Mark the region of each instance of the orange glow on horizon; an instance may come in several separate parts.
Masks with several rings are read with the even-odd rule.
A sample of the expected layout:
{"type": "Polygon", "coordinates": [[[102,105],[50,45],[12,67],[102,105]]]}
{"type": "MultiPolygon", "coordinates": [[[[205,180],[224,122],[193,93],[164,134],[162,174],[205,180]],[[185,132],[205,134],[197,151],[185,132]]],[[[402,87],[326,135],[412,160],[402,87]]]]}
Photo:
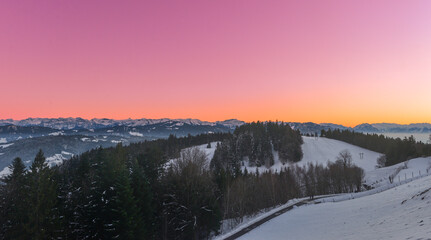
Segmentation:
{"type": "Polygon", "coordinates": [[[125,119],[130,118],[193,118],[209,121],[214,121],[234,118],[248,122],[253,121],[277,120],[291,122],[329,122],[352,127],[361,123],[393,122],[401,124],[431,122],[431,80],[431,1],[325,1],[217,1],[213,2],[191,1],[185,2],[131,1],[126,4],[115,1],[89,1],[79,0],[70,2],[48,1],[21,1],[5,0],[0,3],[0,85],[3,91],[0,95],[0,119],[38,117],[68,117],[125,119]]]}

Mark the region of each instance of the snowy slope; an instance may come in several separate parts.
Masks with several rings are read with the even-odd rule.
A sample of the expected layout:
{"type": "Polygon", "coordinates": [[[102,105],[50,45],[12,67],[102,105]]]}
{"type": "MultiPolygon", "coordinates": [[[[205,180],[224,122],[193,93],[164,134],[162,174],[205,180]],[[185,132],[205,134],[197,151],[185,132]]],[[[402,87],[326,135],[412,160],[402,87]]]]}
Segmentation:
{"type": "Polygon", "coordinates": [[[348,150],[352,155],[352,159],[354,164],[362,168],[366,171],[374,170],[375,168],[377,158],[382,154],[375,152],[350,144],[340,141],[321,137],[317,138],[311,137],[303,137],[304,143],[302,147],[304,155],[303,159],[297,164],[303,166],[310,162],[313,163],[325,164],[329,161],[334,162],[337,156],[340,152],[344,150],[348,150]],[[363,159],[360,158],[360,153],[363,153],[363,159]]]}
{"type": "MultiPolygon", "coordinates": [[[[377,187],[389,184],[389,176],[392,176],[395,181],[409,179],[417,176],[421,173],[422,175],[431,170],[431,157],[425,158],[420,158],[412,159],[406,163],[402,163],[388,167],[377,169],[375,169],[377,159],[381,154],[340,141],[321,137],[317,138],[311,137],[303,137],[304,143],[302,147],[304,155],[302,160],[296,164],[300,166],[305,166],[309,163],[316,163],[326,165],[328,161],[334,162],[340,151],[347,150],[352,154],[352,159],[354,164],[364,169],[365,173],[364,181],[368,186],[377,187]],[[363,153],[363,157],[361,160],[359,153],[363,153]],[[397,168],[404,168],[397,172],[397,168]]],[[[278,171],[282,168],[290,166],[292,164],[287,164],[283,165],[278,158],[278,153],[273,151],[275,164],[269,168],[262,166],[258,168],[260,173],[271,170],[273,172],[278,171]]],[[[202,150],[207,154],[208,166],[214,154],[216,147],[216,142],[211,143],[211,148],[206,148],[206,144],[195,146],[202,150]]],[[[247,168],[247,171],[253,173],[256,171],[256,167],[249,167],[246,160],[242,169],[247,168]]]]}
{"type": "MultiPolygon", "coordinates": [[[[329,139],[321,137],[317,138],[311,137],[303,137],[304,141],[302,148],[304,155],[302,160],[296,164],[301,166],[305,166],[309,163],[316,163],[326,165],[328,161],[335,162],[337,155],[344,150],[348,150],[352,155],[353,163],[367,171],[371,171],[375,170],[376,160],[381,154],[346,143],[341,141],[329,139]],[[363,159],[360,159],[359,153],[363,153],[363,159]]],[[[274,172],[290,165],[288,164],[283,164],[279,161],[277,152],[273,150],[274,160],[274,165],[269,168],[262,166],[258,168],[260,173],[270,170],[274,172]]],[[[212,142],[210,150],[206,148],[206,144],[195,146],[204,151],[208,156],[208,166],[214,154],[216,147],[216,142],[212,142]]],[[[249,167],[246,160],[244,163],[243,169],[247,168],[248,172],[255,172],[257,167],[249,167]]]]}
{"type": "Polygon", "coordinates": [[[431,175],[383,192],[365,197],[337,203],[324,203],[316,205],[302,206],[277,217],[245,235],[239,239],[293,239],[297,240],[306,239],[407,239],[429,239],[431,235],[431,187],[431,175]]]}
{"type": "Polygon", "coordinates": [[[391,176],[395,182],[403,181],[404,180],[414,178],[418,176],[427,174],[428,172],[431,173],[431,156],[426,158],[417,158],[391,166],[373,170],[365,172],[365,176],[364,180],[367,185],[374,187],[378,187],[386,185],[390,183],[389,176],[391,176]]]}
{"type": "MultiPolygon", "coordinates": [[[[362,168],[367,172],[375,169],[376,161],[381,154],[340,141],[321,137],[317,138],[311,137],[303,137],[304,143],[302,147],[304,155],[301,161],[295,164],[301,166],[305,166],[310,163],[327,165],[328,161],[335,162],[338,154],[344,150],[348,150],[352,155],[352,160],[354,164],[362,168]],[[363,159],[360,158],[360,153],[363,153],[363,159]]],[[[274,165],[269,168],[269,169],[264,166],[259,167],[259,172],[264,172],[269,170],[274,171],[278,171],[282,168],[290,166],[287,164],[283,165],[278,158],[278,153],[274,151],[273,153],[274,157],[274,165]]],[[[246,160],[243,169],[247,168],[247,172],[255,172],[257,167],[250,167],[246,160]]]]}
{"type": "MultiPolygon", "coordinates": [[[[207,148],[207,144],[204,144],[181,150],[183,151],[187,149],[197,148],[205,153],[207,157],[207,162],[206,167],[209,168],[212,157],[213,158],[216,147],[218,142],[211,142],[211,148],[207,148]]],[[[165,167],[168,167],[176,161],[176,159],[171,159],[166,163],[165,167]]]]}

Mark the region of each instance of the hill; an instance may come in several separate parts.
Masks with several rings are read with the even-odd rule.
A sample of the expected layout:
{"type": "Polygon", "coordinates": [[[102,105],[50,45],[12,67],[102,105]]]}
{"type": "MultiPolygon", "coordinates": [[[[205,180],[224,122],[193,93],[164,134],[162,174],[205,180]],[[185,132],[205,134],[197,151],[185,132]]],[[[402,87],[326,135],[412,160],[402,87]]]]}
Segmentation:
{"type": "Polygon", "coordinates": [[[277,217],[245,235],[239,239],[294,239],[298,240],[305,239],[399,239],[428,239],[431,234],[429,227],[431,223],[431,175],[380,193],[356,199],[334,203],[329,202],[316,205],[302,206],[277,217]]]}

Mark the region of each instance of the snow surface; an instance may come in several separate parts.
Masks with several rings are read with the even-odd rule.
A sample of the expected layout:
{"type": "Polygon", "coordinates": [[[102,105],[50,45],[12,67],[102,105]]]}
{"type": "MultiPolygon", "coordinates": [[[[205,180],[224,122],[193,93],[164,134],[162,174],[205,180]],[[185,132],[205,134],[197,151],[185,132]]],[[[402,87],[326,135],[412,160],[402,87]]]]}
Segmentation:
{"type": "Polygon", "coordinates": [[[46,158],[46,161],[49,166],[60,165],[63,161],[68,159],[74,155],[74,154],[65,151],[61,151],[61,154],[55,154],[52,156],[46,158]]]}
{"type": "Polygon", "coordinates": [[[7,143],[7,142],[6,138],[0,138],[0,143],[7,143]]]}
{"type": "Polygon", "coordinates": [[[426,158],[417,158],[391,166],[373,170],[365,172],[364,182],[368,185],[373,187],[377,187],[386,185],[390,183],[389,178],[391,176],[395,182],[399,182],[403,180],[414,178],[421,175],[426,175],[427,173],[431,173],[431,156],[426,158]],[[399,169],[399,171],[396,170],[399,169]]]}
{"type": "MultiPolygon", "coordinates": [[[[363,168],[365,172],[374,170],[376,165],[377,158],[383,154],[375,152],[357,146],[340,141],[321,137],[316,138],[314,137],[303,137],[304,143],[302,149],[304,154],[302,160],[296,163],[299,166],[307,166],[309,163],[327,165],[328,161],[335,162],[339,153],[344,150],[348,150],[352,156],[352,162],[359,167],[363,168]],[[363,153],[363,159],[360,158],[360,153],[363,153]]],[[[278,171],[282,168],[292,165],[292,163],[282,164],[279,159],[277,151],[273,151],[274,159],[274,164],[269,169],[265,166],[258,167],[260,173],[270,170],[273,172],[278,171]]],[[[246,168],[248,172],[255,172],[257,167],[249,166],[247,159],[244,162],[243,170],[246,168]]]]}
{"type": "MultiPolygon", "coordinates": [[[[183,149],[182,151],[184,151],[187,149],[197,148],[205,153],[207,157],[207,163],[205,164],[207,168],[209,168],[212,157],[213,158],[216,147],[218,142],[211,142],[211,148],[207,148],[207,144],[198,145],[190,148],[183,149]]],[[[168,167],[176,161],[176,159],[171,159],[166,163],[165,167],[168,167]]]]}
{"type": "Polygon", "coordinates": [[[55,136],[64,135],[64,132],[60,131],[51,133],[47,134],[50,136],[55,136]]]}
{"type": "Polygon", "coordinates": [[[9,167],[5,167],[1,172],[0,170],[0,178],[2,178],[4,176],[11,174],[12,172],[9,167]]]}
{"type": "MultiPolygon", "coordinates": [[[[304,155],[302,160],[297,163],[293,163],[301,166],[305,166],[310,163],[327,165],[328,161],[335,162],[338,154],[344,150],[348,150],[352,155],[352,162],[359,167],[363,168],[365,172],[364,182],[368,185],[374,187],[383,186],[389,184],[389,177],[392,176],[395,181],[399,181],[412,178],[412,172],[414,178],[420,174],[424,175],[428,170],[431,174],[431,157],[425,158],[420,158],[412,159],[406,163],[402,163],[388,167],[377,169],[375,167],[377,163],[377,158],[383,154],[375,152],[357,146],[340,141],[321,137],[317,138],[311,137],[303,137],[304,143],[302,147],[304,155]],[[406,168],[396,174],[398,168],[406,168]],[[361,160],[359,153],[363,153],[363,157],[361,160]]],[[[290,163],[283,165],[279,160],[277,151],[273,151],[274,159],[274,165],[269,168],[262,166],[258,168],[260,173],[270,170],[274,172],[291,165],[290,163]]],[[[217,142],[211,142],[211,148],[206,148],[207,144],[195,146],[207,154],[208,166],[213,157],[217,142]]],[[[247,168],[247,171],[253,173],[256,171],[256,167],[248,166],[247,159],[242,169],[247,168]]]]}
{"type": "Polygon", "coordinates": [[[256,229],[238,239],[293,239],[297,240],[306,239],[408,239],[429,239],[431,233],[431,191],[425,192],[431,188],[431,175],[380,193],[352,200],[334,203],[330,202],[299,207],[279,216],[265,223],[256,229]]]}
{"type": "Polygon", "coordinates": [[[232,221],[231,219],[224,220],[222,223],[221,232],[221,234],[213,238],[214,240],[218,240],[226,238],[231,236],[240,231],[245,227],[249,226],[280,210],[293,205],[307,198],[303,198],[299,199],[292,199],[287,202],[288,203],[273,208],[269,210],[264,210],[257,214],[253,216],[249,217],[245,217],[241,223],[235,226],[234,227],[230,226],[232,221]]]}
{"type": "Polygon", "coordinates": [[[136,136],[141,137],[145,136],[143,134],[138,132],[134,132],[130,131],[129,134],[132,136],[136,136]]]}
{"type": "MultiPolygon", "coordinates": [[[[378,169],[375,168],[377,158],[382,154],[371,151],[341,141],[329,139],[321,137],[317,138],[311,137],[303,137],[304,141],[302,148],[304,155],[303,159],[296,164],[300,166],[305,166],[309,163],[316,163],[326,165],[328,160],[334,162],[340,151],[347,150],[352,154],[352,162],[356,165],[364,169],[365,173],[364,182],[375,189],[363,192],[348,194],[342,194],[329,198],[325,198],[319,201],[326,202],[336,202],[349,200],[376,194],[412,181],[431,173],[431,157],[425,158],[418,158],[392,166],[378,169]],[[389,179],[390,175],[394,180],[391,184],[389,179]],[[359,153],[364,153],[361,160],[359,153]]],[[[257,218],[252,217],[234,228],[229,233],[229,229],[224,226],[221,233],[226,237],[255,222],[257,218]]],[[[280,168],[288,166],[280,163],[278,159],[278,153],[273,151],[275,163],[271,168],[271,171],[279,170],[280,168]]],[[[265,237],[268,239],[298,239],[290,237],[289,233],[272,238],[265,237]]],[[[325,238],[321,238],[317,235],[309,238],[314,239],[338,239],[333,237],[325,238]]],[[[257,167],[247,167],[249,172],[254,172],[257,167]]],[[[267,167],[260,167],[258,171],[267,171],[267,167]]],[[[271,213],[266,213],[259,215],[259,219],[268,215],[271,213]]],[[[263,234],[258,237],[249,239],[262,239],[263,234]]],[[[218,236],[216,239],[222,238],[218,236]]],[[[318,216],[325,216],[323,215],[315,215],[318,216]]],[[[343,236],[341,239],[345,239],[343,236]]]]}
{"type": "Polygon", "coordinates": [[[0,148],[4,149],[14,144],[15,143],[8,143],[10,144],[6,144],[0,145],[0,148]]]}
{"type": "Polygon", "coordinates": [[[376,165],[377,158],[383,154],[375,152],[357,146],[340,141],[321,137],[316,138],[312,137],[303,137],[304,143],[302,147],[304,154],[303,159],[297,164],[303,166],[309,163],[313,163],[326,164],[328,161],[335,162],[338,154],[343,150],[347,150],[351,153],[352,157],[352,162],[359,167],[363,168],[365,172],[366,171],[374,170],[376,165]],[[363,159],[360,158],[360,153],[363,153],[363,159]]]}

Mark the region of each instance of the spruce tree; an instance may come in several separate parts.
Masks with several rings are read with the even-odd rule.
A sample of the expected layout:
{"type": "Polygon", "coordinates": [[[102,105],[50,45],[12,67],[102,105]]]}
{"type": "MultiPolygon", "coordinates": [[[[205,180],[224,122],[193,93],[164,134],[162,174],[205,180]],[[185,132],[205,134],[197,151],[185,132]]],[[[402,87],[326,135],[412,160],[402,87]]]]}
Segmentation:
{"type": "Polygon", "coordinates": [[[25,227],[33,239],[39,240],[46,239],[54,239],[59,233],[59,218],[57,206],[58,200],[57,183],[54,178],[54,171],[49,168],[47,164],[42,150],[39,150],[30,168],[29,179],[30,183],[29,194],[29,220],[25,227]]]}
{"type": "Polygon", "coordinates": [[[27,232],[23,231],[25,225],[28,221],[27,202],[28,198],[27,194],[28,188],[28,182],[26,176],[26,171],[25,166],[20,158],[15,158],[9,168],[13,172],[2,180],[3,184],[1,187],[1,215],[0,219],[2,223],[0,226],[1,228],[0,239],[29,239],[32,237],[27,232]]]}

